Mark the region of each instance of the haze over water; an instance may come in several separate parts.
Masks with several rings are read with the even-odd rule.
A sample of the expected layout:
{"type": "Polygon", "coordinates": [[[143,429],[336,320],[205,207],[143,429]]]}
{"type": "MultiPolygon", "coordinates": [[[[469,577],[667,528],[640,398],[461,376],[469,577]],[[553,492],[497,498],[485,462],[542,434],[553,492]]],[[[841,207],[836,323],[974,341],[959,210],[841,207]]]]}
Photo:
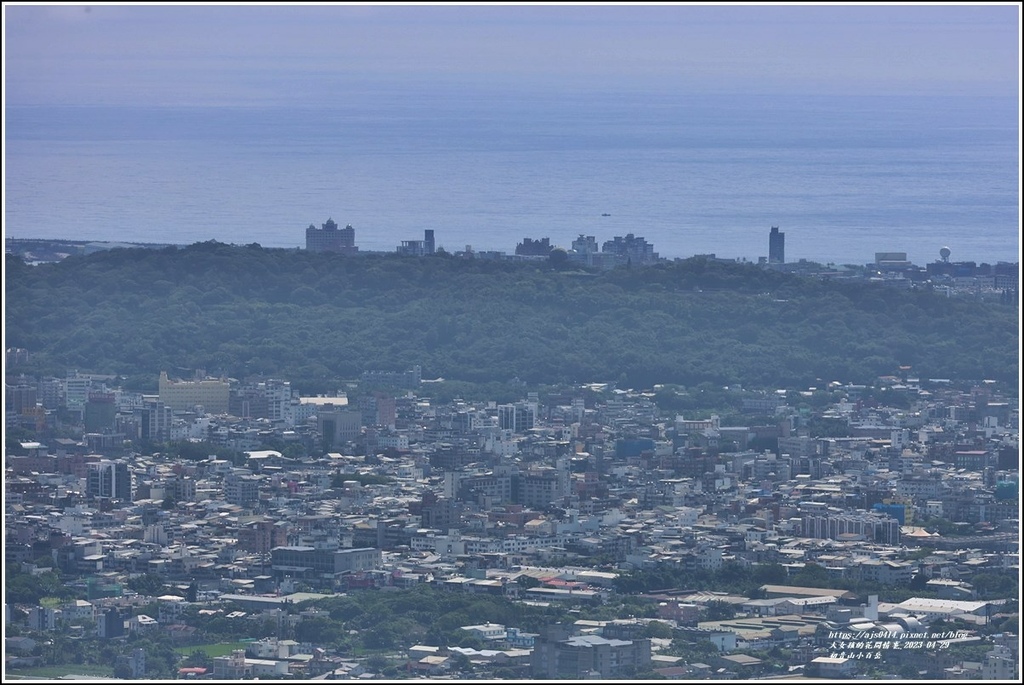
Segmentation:
{"type": "MultiPolygon", "coordinates": [[[[1019,259],[1019,90],[987,63],[1003,55],[956,33],[936,33],[949,56],[927,41],[929,23],[965,26],[980,36],[1000,22],[985,14],[883,14],[859,15],[861,32],[836,33],[826,51],[812,36],[850,23],[827,8],[758,8],[757,16],[716,8],[565,8],[441,8],[307,7],[334,35],[297,20],[305,14],[281,8],[204,8],[161,8],[159,13],[101,7],[90,13],[13,14],[5,7],[9,30],[5,155],[5,236],[186,244],[206,240],[277,247],[303,247],[305,226],[333,220],[354,226],[360,249],[388,251],[432,228],[440,247],[511,252],[525,236],[567,247],[581,233],[603,241],[629,233],[645,237],[663,258],[708,254],[755,261],[766,254],[770,226],[786,232],[786,259],[865,264],[878,252],[904,252],[918,265],[936,260],[941,246],[951,247],[952,259],[994,263],[1019,259]],[[194,37],[166,55],[143,39],[161,19],[164,34],[194,37]],[[917,58],[859,74],[851,66],[885,58],[887,50],[917,58]],[[56,54],[46,54],[28,39],[48,26],[56,54]],[[115,60],[111,42],[137,57],[136,63],[115,60]],[[951,61],[926,74],[923,57],[951,61]],[[904,36],[883,15],[916,29],[904,36]],[[715,54],[715,35],[733,50],[715,54]]],[[[870,8],[836,7],[841,14],[870,8]]]]}

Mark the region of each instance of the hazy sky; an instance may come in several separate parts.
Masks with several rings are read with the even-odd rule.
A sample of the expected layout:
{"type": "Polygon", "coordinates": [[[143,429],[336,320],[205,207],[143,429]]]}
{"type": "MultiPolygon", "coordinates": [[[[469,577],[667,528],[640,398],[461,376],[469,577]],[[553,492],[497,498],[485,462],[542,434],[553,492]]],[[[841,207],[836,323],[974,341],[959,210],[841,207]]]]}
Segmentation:
{"type": "Polygon", "coordinates": [[[511,92],[639,89],[667,91],[862,94],[922,93],[1019,96],[1020,7],[1017,3],[949,5],[756,5],[629,4],[385,5],[325,4],[296,5],[36,5],[4,4],[5,95],[7,104],[250,104],[331,101],[376,88],[386,90],[411,83],[448,88],[488,85],[511,92]]]}

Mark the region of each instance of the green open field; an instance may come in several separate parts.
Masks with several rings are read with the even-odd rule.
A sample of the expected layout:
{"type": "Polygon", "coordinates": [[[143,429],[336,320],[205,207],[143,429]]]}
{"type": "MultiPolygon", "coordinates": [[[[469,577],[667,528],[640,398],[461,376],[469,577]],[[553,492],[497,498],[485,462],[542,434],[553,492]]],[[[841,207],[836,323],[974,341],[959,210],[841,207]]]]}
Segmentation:
{"type": "Polygon", "coordinates": [[[11,669],[6,671],[6,677],[15,678],[58,678],[69,675],[113,678],[113,667],[94,665],[79,665],[69,664],[49,666],[11,669]]]}
{"type": "Polygon", "coordinates": [[[175,651],[186,657],[196,650],[203,650],[210,658],[229,655],[234,649],[246,649],[247,643],[243,642],[233,642],[231,643],[222,643],[188,646],[175,648],[175,651]]]}

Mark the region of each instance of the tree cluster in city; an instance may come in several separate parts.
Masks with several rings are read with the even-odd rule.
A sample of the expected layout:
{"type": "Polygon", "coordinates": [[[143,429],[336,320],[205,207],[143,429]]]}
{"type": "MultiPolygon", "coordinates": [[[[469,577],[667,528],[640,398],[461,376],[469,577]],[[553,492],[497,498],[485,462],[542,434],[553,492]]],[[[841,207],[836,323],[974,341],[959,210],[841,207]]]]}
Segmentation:
{"type": "Polygon", "coordinates": [[[438,255],[416,258],[388,255],[348,256],[207,242],[161,249],[123,248],[31,267],[13,254],[6,257],[6,345],[29,350],[25,373],[64,375],[68,369],[122,375],[143,390],[153,391],[158,370],[190,375],[197,369],[234,379],[260,375],[289,378],[300,391],[325,392],[369,369],[402,371],[418,363],[425,377],[477,383],[615,382],[638,389],[665,382],[693,386],[703,383],[797,387],[817,381],[867,382],[907,366],[922,377],[1015,381],[1018,373],[1018,311],[995,303],[947,297],[926,287],[904,290],[879,284],[826,281],[743,264],[701,258],[600,271],[546,261],[521,263],[438,255]]]}

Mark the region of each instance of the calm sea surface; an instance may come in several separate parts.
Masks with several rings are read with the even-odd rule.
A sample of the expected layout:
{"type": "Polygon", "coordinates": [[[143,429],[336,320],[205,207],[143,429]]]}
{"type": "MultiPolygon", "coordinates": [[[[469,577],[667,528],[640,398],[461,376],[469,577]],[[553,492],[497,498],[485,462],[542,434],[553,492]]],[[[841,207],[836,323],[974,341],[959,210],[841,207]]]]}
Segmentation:
{"type": "Polygon", "coordinates": [[[485,98],[423,93],[404,99],[358,98],[339,104],[298,103],[293,107],[242,108],[6,107],[4,236],[187,244],[207,240],[272,247],[304,247],[304,228],[329,219],[354,226],[360,249],[392,251],[402,240],[422,239],[424,229],[434,229],[439,247],[512,252],[524,236],[567,247],[579,234],[594,235],[599,243],[630,232],[646,238],[664,258],[711,253],[754,260],[767,254],[767,235],[773,224],[786,234],[786,261],[869,263],[877,251],[905,252],[918,265],[937,260],[940,247],[949,246],[953,260],[1018,261],[1020,235],[1018,102],[1000,98],[705,96],[652,97],[637,95],[485,98]]]}

